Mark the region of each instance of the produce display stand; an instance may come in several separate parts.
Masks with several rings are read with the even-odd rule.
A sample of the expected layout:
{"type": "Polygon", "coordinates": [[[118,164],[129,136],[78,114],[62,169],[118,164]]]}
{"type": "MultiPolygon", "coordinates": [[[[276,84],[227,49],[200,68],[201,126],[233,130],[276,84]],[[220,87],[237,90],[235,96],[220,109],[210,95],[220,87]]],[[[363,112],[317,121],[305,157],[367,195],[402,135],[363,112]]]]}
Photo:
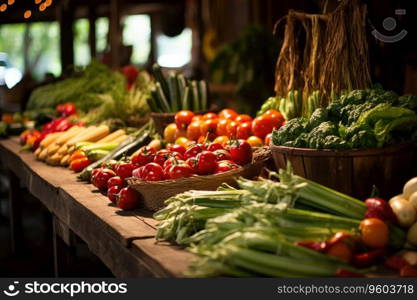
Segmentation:
{"type": "Polygon", "coordinates": [[[48,166],[36,160],[31,152],[21,152],[17,137],[0,141],[0,160],[10,174],[10,212],[12,243],[12,250],[18,253],[22,246],[21,203],[21,186],[26,187],[30,193],[41,201],[53,216],[54,251],[55,275],[59,276],[64,267],[66,248],[71,247],[72,235],[76,235],[87,244],[91,252],[97,256],[112,272],[117,277],[179,277],[192,259],[192,255],[180,249],[170,245],[158,244],[154,238],[156,221],[151,217],[151,213],[144,210],[137,210],[130,212],[122,211],[109,203],[107,198],[95,190],[92,185],[77,181],[75,174],[67,169],[48,166]]]}

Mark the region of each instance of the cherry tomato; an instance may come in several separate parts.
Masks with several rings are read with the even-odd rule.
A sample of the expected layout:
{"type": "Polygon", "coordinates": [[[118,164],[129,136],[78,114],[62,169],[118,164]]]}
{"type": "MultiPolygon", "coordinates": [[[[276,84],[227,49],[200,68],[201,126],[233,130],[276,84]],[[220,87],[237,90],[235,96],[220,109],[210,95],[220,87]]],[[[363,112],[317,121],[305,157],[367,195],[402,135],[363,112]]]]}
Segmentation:
{"type": "Polygon", "coordinates": [[[194,115],[193,119],[192,117],[192,122],[200,121],[200,122],[204,121],[204,116],[200,114],[196,115],[194,115]]]}
{"type": "Polygon", "coordinates": [[[184,110],[177,112],[175,116],[175,123],[178,129],[182,129],[183,130],[191,123],[194,116],[194,113],[191,111],[187,110],[184,110]]]}
{"type": "Polygon", "coordinates": [[[187,177],[190,177],[194,175],[194,172],[192,168],[186,163],[182,163],[178,164],[175,164],[171,166],[168,172],[169,174],[169,178],[171,179],[175,179],[187,177]]]}
{"type": "Polygon", "coordinates": [[[124,183],[124,181],[121,177],[117,176],[116,176],[109,178],[109,180],[107,182],[107,189],[112,188],[110,187],[116,186],[123,187],[124,183]]]}
{"type": "Polygon", "coordinates": [[[189,148],[188,148],[184,154],[184,159],[186,159],[187,161],[188,158],[198,156],[196,155],[203,151],[203,148],[201,144],[197,144],[193,146],[189,148]]]}
{"type": "Polygon", "coordinates": [[[252,122],[244,122],[246,123],[242,123],[237,127],[236,134],[236,138],[239,139],[248,139],[252,134],[252,122]]]}
{"type": "Polygon", "coordinates": [[[71,161],[70,165],[70,169],[74,171],[75,172],[80,172],[92,163],[87,157],[82,157],[84,158],[79,158],[72,161],[71,161]]]}
{"type": "Polygon", "coordinates": [[[271,142],[272,137],[272,133],[270,133],[265,137],[264,144],[267,146],[269,146],[271,142]]]}
{"type": "Polygon", "coordinates": [[[118,176],[123,179],[127,178],[132,176],[132,172],[135,168],[135,165],[132,163],[122,163],[118,165],[115,171],[117,175],[118,176]]]}
{"type": "Polygon", "coordinates": [[[254,135],[259,137],[259,138],[263,139],[267,136],[266,135],[272,132],[274,128],[277,128],[281,126],[281,124],[275,120],[271,118],[263,116],[258,116],[260,117],[256,117],[252,123],[252,131],[254,135]]]}
{"type": "Polygon", "coordinates": [[[228,124],[232,121],[228,119],[220,119],[217,125],[216,132],[217,135],[220,136],[226,136],[228,135],[227,128],[228,124]]]}
{"type": "Polygon", "coordinates": [[[218,149],[220,150],[215,150],[213,153],[216,155],[217,159],[217,161],[227,160],[231,160],[231,156],[229,152],[228,151],[223,149],[218,149]]]}
{"type": "Polygon", "coordinates": [[[212,174],[214,171],[216,167],[217,158],[215,154],[209,151],[204,151],[200,153],[196,157],[198,162],[197,165],[197,174],[201,175],[205,175],[212,174]]]}
{"type": "Polygon", "coordinates": [[[187,131],[187,138],[190,140],[197,141],[198,139],[201,135],[201,128],[202,122],[200,121],[194,121],[188,126],[187,131]]]}
{"type": "Polygon", "coordinates": [[[117,185],[116,185],[109,187],[109,189],[107,191],[107,196],[111,202],[116,203],[117,201],[118,195],[122,187],[117,185]]]}
{"type": "Polygon", "coordinates": [[[340,242],[333,245],[326,251],[326,255],[332,256],[340,259],[348,263],[352,260],[353,256],[353,252],[351,248],[345,243],[344,242],[340,242]]]}
{"type": "Polygon", "coordinates": [[[235,120],[238,115],[233,109],[224,109],[219,113],[218,117],[221,119],[224,119],[235,120]]]}
{"type": "Polygon", "coordinates": [[[180,138],[186,138],[187,136],[187,131],[184,129],[180,129],[182,130],[177,129],[175,133],[175,140],[178,140],[180,138]]]}
{"type": "Polygon", "coordinates": [[[230,153],[233,161],[240,165],[244,165],[251,162],[252,160],[252,149],[249,143],[244,140],[235,140],[237,141],[233,141],[230,147],[230,153]]]}
{"type": "Polygon", "coordinates": [[[237,128],[241,124],[235,121],[231,121],[227,126],[227,136],[232,139],[234,139],[236,138],[237,128]]]}
{"type": "Polygon", "coordinates": [[[226,136],[219,136],[215,138],[213,142],[214,143],[218,143],[222,145],[224,148],[224,146],[229,140],[230,139],[226,136]]]}
{"type": "Polygon", "coordinates": [[[218,119],[218,115],[215,113],[206,113],[206,115],[205,113],[203,117],[205,121],[206,120],[218,119]]]}
{"type": "Polygon", "coordinates": [[[200,130],[201,130],[201,134],[203,137],[207,137],[208,139],[212,140],[216,137],[217,125],[219,121],[217,120],[219,119],[208,119],[202,123],[200,130]]]}
{"type": "Polygon", "coordinates": [[[360,224],[361,238],[364,244],[372,248],[380,248],[384,247],[388,244],[389,240],[389,231],[388,227],[382,220],[375,218],[369,218],[362,220],[360,224]]]}
{"type": "Polygon", "coordinates": [[[228,160],[220,160],[222,161],[218,161],[216,167],[215,172],[216,174],[226,172],[235,169],[239,168],[239,165],[238,165],[232,161],[228,160]]]}
{"type": "Polygon", "coordinates": [[[132,164],[133,164],[138,167],[141,166],[145,165],[148,163],[152,162],[156,154],[156,150],[154,148],[146,146],[146,147],[141,148],[139,152],[133,155],[131,159],[132,164]]]}
{"type": "Polygon", "coordinates": [[[263,140],[260,138],[256,136],[252,136],[248,138],[247,141],[251,146],[252,147],[262,147],[263,145],[263,140]]]}
{"type": "Polygon", "coordinates": [[[216,150],[224,149],[222,145],[219,143],[213,143],[215,142],[211,143],[208,145],[207,150],[212,152],[216,150]]]}
{"type": "Polygon", "coordinates": [[[187,147],[187,146],[190,142],[190,140],[189,140],[185,137],[179,137],[179,138],[175,140],[175,144],[185,147],[187,147]]]}
{"type": "Polygon", "coordinates": [[[132,188],[130,187],[126,187],[122,189],[121,189],[119,193],[119,196],[117,202],[118,207],[124,210],[131,210],[136,208],[139,206],[140,202],[138,193],[132,188]]]}
{"type": "Polygon", "coordinates": [[[101,168],[108,168],[113,170],[114,172],[116,169],[116,168],[119,164],[119,162],[115,160],[108,160],[110,161],[106,161],[101,164],[101,168]]]}
{"type": "Polygon", "coordinates": [[[164,139],[165,139],[167,143],[171,143],[175,142],[175,138],[177,130],[177,127],[175,123],[172,123],[168,125],[167,126],[164,130],[164,139]]]}
{"type": "Polygon", "coordinates": [[[92,178],[92,182],[94,186],[100,190],[106,190],[107,188],[107,183],[110,178],[116,176],[116,174],[113,170],[109,169],[101,169],[100,171],[95,174],[92,178]]]}
{"type": "Polygon", "coordinates": [[[282,125],[282,124],[285,120],[283,116],[279,111],[272,109],[271,109],[267,111],[262,115],[275,120],[281,127],[282,125]]]}
{"type": "Polygon", "coordinates": [[[252,122],[253,118],[252,120],[252,117],[246,114],[242,114],[240,115],[234,120],[241,123],[248,122],[252,122]]]}

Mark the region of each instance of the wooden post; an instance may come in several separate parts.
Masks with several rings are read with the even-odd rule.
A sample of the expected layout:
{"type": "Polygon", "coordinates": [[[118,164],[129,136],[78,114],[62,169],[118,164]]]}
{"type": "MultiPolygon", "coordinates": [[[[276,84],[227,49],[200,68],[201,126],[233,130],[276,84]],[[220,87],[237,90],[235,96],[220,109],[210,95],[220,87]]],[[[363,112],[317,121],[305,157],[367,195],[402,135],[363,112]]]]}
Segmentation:
{"type": "Polygon", "coordinates": [[[110,25],[109,29],[110,41],[111,56],[112,62],[112,69],[116,69],[120,68],[120,57],[121,53],[122,36],[120,22],[121,9],[122,5],[122,0],[111,0],[110,5],[110,25]]]}
{"type": "Polygon", "coordinates": [[[72,236],[73,234],[69,228],[64,224],[55,216],[53,214],[53,246],[54,268],[54,274],[56,278],[61,277],[67,277],[71,275],[71,266],[74,259],[74,250],[72,246],[72,236]]]}
{"type": "Polygon", "coordinates": [[[17,177],[15,173],[9,170],[9,180],[10,184],[9,197],[9,215],[10,221],[11,243],[11,247],[12,253],[17,254],[21,253],[23,249],[23,237],[22,214],[22,196],[19,178],[17,177]]]}
{"type": "Polygon", "coordinates": [[[74,8],[71,1],[66,0],[59,3],[58,13],[59,11],[60,35],[60,51],[62,71],[64,72],[68,67],[74,64],[74,43],[73,30],[74,12],[74,8]]]}
{"type": "Polygon", "coordinates": [[[90,53],[91,59],[95,59],[97,56],[96,36],[96,19],[95,8],[93,5],[89,5],[88,9],[89,29],[89,41],[90,53]]]}

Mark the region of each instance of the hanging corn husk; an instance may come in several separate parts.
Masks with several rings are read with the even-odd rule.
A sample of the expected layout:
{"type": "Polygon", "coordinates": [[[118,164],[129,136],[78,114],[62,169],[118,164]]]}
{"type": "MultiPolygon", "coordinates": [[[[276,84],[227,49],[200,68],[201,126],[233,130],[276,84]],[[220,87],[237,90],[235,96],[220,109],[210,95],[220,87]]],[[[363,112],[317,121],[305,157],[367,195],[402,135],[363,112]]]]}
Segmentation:
{"type": "MultiPolygon", "coordinates": [[[[335,10],[328,14],[307,14],[290,10],[287,16],[283,19],[285,23],[284,37],[281,51],[276,66],[276,75],[275,90],[278,98],[286,97],[290,91],[295,90],[303,91],[303,105],[302,114],[306,114],[306,110],[311,110],[311,106],[308,102],[311,94],[316,90],[320,96],[320,106],[327,106],[331,101],[331,94],[337,94],[344,90],[368,88],[371,84],[369,66],[368,47],[366,39],[365,24],[367,11],[366,6],[359,0],[343,0],[335,10]]],[[[280,20],[276,25],[275,32],[281,23],[280,20]]]]}

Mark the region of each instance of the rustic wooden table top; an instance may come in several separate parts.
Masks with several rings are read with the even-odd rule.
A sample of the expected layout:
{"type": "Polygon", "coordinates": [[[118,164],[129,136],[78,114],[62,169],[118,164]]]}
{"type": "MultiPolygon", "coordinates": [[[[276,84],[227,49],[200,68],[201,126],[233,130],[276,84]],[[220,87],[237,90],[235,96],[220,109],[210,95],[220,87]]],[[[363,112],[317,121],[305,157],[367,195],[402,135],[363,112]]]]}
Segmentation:
{"type": "Polygon", "coordinates": [[[180,277],[187,267],[193,256],[189,253],[173,246],[159,243],[154,239],[156,222],[152,217],[150,212],[144,210],[128,211],[122,211],[110,203],[107,198],[96,190],[93,185],[77,181],[76,176],[71,170],[60,167],[51,167],[42,162],[36,160],[32,152],[21,152],[17,137],[0,141],[0,159],[5,167],[14,172],[29,192],[39,199],[56,218],[87,243],[91,251],[101,259],[117,277],[180,277]]]}

